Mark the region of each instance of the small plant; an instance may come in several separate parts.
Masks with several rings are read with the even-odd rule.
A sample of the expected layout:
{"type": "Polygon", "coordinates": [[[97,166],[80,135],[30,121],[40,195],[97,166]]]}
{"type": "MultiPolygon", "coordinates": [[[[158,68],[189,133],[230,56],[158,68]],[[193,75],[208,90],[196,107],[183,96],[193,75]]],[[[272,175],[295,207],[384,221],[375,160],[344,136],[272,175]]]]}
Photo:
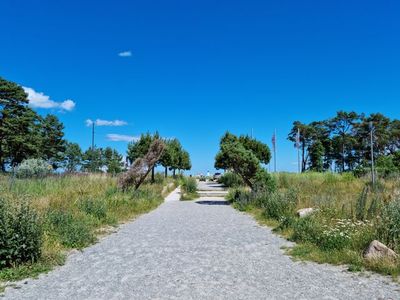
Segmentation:
{"type": "Polygon", "coordinates": [[[240,176],[235,173],[231,172],[226,172],[228,173],[223,174],[218,180],[219,183],[224,185],[224,186],[232,188],[233,187],[237,187],[244,186],[244,183],[240,176]]]}
{"type": "Polygon", "coordinates": [[[15,172],[15,176],[18,178],[42,178],[51,173],[52,171],[52,166],[50,165],[45,161],[41,159],[26,159],[16,168],[15,172]]]}
{"type": "Polygon", "coordinates": [[[191,200],[197,198],[198,198],[197,189],[197,184],[196,179],[195,179],[192,177],[186,178],[188,177],[184,177],[182,178],[181,191],[181,200],[191,200]]]}
{"type": "Polygon", "coordinates": [[[41,252],[43,230],[37,215],[30,207],[27,203],[22,203],[18,208],[14,209],[4,200],[0,198],[0,269],[4,267],[15,266],[25,262],[35,262],[40,258],[41,252]]]}
{"type": "Polygon", "coordinates": [[[382,216],[379,220],[379,222],[377,230],[379,239],[387,245],[392,248],[399,252],[400,248],[400,199],[396,199],[388,204],[383,210],[382,216]]]}

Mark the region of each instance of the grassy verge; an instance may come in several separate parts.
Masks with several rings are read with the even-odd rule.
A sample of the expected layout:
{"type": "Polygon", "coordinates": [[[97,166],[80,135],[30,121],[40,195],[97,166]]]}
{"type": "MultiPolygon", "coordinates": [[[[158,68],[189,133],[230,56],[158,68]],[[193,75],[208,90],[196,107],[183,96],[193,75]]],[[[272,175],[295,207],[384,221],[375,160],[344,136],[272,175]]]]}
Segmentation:
{"type": "Polygon", "coordinates": [[[274,175],[276,183],[276,190],[268,193],[255,193],[242,188],[231,189],[228,198],[235,208],[249,213],[262,224],[272,227],[274,231],[296,244],[293,248],[287,249],[287,253],[299,260],[306,260],[337,265],[347,265],[350,271],[370,270],[396,278],[400,273],[400,259],[392,259],[366,260],[363,256],[364,251],[372,240],[379,240],[400,254],[400,183],[398,179],[390,179],[381,181],[373,189],[368,183],[367,179],[355,178],[351,175],[323,174],[311,173],[298,175],[281,173],[274,175]],[[304,218],[300,218],[296,215],[298,209],[311,207],[316,209],[314,213],[304,218]]]}
{"type": "MultiPolygon", "coordinates": [[[[40,257],[33,262],[11,264],[0,269],[0,287],[6,282],[18,280],[29,277],[34,277],[41,273],[49,271],[55,266],[63,264],[68,253],[73,249],[80,249],[95,243],[99,237],[110,232],[110,228],[115,228],[118,224],[132,219],[155,208],[162,203],[163,199],[176,185],[174,181],[160,179],[154,184],[146,183],[139,190],[123,192],[117,189],[115,178],[99,175],[92,175],[88,176],[71,176],[40,179],[18,180],[11,180],[7,176],[0,177],[0,192],[2,203],[8,208],[27,204],[37,216],[42,232],[40,240],[40,257]]],[[[10,209],[10,214],[15,210],[10,209]]]]}

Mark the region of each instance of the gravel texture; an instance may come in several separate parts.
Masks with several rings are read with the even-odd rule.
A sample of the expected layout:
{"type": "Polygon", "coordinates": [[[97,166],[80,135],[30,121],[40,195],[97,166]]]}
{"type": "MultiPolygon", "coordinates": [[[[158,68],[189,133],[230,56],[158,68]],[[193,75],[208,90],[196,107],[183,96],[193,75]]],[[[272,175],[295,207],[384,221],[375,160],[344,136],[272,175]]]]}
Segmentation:
{"type": "Polygon", "coordinates": [[[390,278],[372,274],[364,275],[350,273],[339,267],[310,263],[294,262],[287,256],[283,254],[282,246],[289,246],[289,243],[273,234],[268,228],[259,226],[250,216],[236,211],[223,201],[211,198],[181,202],[171,196],[169,201],[164,203],[156,210],[122,226],[118,232],[105,238],[95,245],[70,256],[65,265],[35,280],[19,284],[19,289],[7,288],[3,299],[203,299],[400,299],[400,286],[392,282],[390,278]]]}

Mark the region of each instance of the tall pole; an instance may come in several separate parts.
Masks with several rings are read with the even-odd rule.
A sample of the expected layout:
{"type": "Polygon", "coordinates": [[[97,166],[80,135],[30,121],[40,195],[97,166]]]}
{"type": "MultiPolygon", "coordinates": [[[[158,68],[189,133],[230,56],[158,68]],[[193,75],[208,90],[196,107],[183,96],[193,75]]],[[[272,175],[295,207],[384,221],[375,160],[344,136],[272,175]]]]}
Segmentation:
{"type": "Polygon", "coordinates": [[[275,174],[277,172],[276,157],[276,130],[275,128],[274,135],[274,170],[275,174]]]}
{"type": "Polygon", "coordinates": [[[371,156],[371,164],[372,180],[372,184],[375,185],[375,176],[374,159],[374,154],[373,135],[373,124],[374,123],[370,122],[370,138],[371,156]]]}
{"type": "Polygon", "coordinates": [[[299,127],[296,135],[296,143],[297,153],[298,167],[298,171],[299,175],[301,173],[300,158],[300,130],[299,127]]]}
{"type": "Polygon", "coordinates": [[[92,122],[92,150],[94,150],[94,146],[95,140],[94,142],[95,128],[95,122],[92,122]]]}

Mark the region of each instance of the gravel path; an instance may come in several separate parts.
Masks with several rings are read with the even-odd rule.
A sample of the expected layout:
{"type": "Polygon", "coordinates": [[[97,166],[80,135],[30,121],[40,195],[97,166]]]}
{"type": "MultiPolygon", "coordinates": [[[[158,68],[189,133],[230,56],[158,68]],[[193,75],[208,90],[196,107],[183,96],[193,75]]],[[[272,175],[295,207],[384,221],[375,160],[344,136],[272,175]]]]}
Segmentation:
{"type": "Polygon", "coordinates": [[[267,228],[259,226],[250,216],[238,212],[219,199],[201,199],[196,202],[181,202],[170,196],[170,200],[156,210],[122,226],[118,232],[107,237],[97,244],[69,257],[65,265],[36,280],[30,280],[18,289],[7,288],[4,299],[203,299],[400,299],[400,286],[381,276],[373,275],[368,277],[350,273],[339,267],[309,263],[293,262],[289,257],[284,255],[280,247],[290,244],[275,235],[267,228]]]}

